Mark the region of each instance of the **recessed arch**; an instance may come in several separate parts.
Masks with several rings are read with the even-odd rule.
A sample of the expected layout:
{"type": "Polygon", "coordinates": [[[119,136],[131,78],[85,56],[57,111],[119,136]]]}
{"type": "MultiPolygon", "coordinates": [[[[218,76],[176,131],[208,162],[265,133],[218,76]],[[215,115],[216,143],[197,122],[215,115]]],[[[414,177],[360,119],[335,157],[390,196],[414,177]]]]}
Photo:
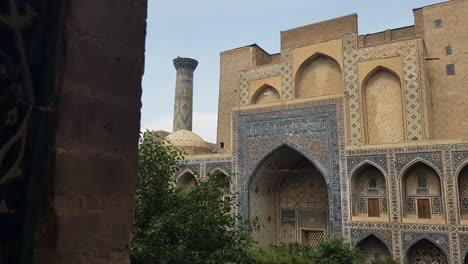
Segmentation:
{"type": "Polygon", "coordinates": [[[315,238],[319,238],[328,234],[331,227],[329,215],[330,193],[325,177],[306,155],[286,144],[280,144],[261,158],[254,170],[248,184],[249,217],[257,220],[264,226],[253,235],[262,245],[275,244],[281,242],[299,242],[305,244],[312,244],[316,242],[315,238]]]}
{"type": "Polygon", "coordinates": [[[386,243],[377,235],[373,234],[369,234],[369,235],[365,237],[358,242],[355,247],[361,250],[362,254],[360,263],[369,263],[375,260],[383,260],[391,258],[391,251],[386,243]]]}
{"type": "Polygon", "coordinates": [[[464,225],[467,221],[468,223],[468,162],[461,166],[455,175],[457,175],[456,180],[457,185],[459,206],[460,219],[464,225]]]}
{"type": "Polygon", "coordinates": [[[364,109],[363,113],[363,117],[365,121],[365,130],[367,135],[366,139],[369,144],[404,142],[404,121],[403,92],[400,77],[392,70],[382,66],[377,66],[364,78],[361,86],[362,104],[364,109]]]}
{"type": "Polygon", "coordinates": [[[399,180],[401,180],[401,179],[406,172],[414,166],[418,164],[424,164],[424,165],[429,167],[436,172],[442,182],[442,179],[440,175],[442,175],[442,173],[438,167],[436,166],[431,162],[425,159],[419,157],[414,159],[409,162],[400,170],[399,175],[399,180]]]}
{"type": "Polygon", "coordinates": [[[256,90],[252,97],[251,102],[251,104],[261,104],[266,103],[275,102],[280,100],[280,94],[277,88],[267,84],[263,84],[260,88],[256,90]]]}
{"type": "Polygon", "coordinates": [[[247,183],[248,187],[250,184],[250,182],[255,172],[258,168],[262,162],[272,154],[278,150],[285,147],[290,148],[294,150],[302,155],[308,159],[320,172],[326,178],[327,184],[327,185],[331,185],[328,179],[328,175],[329,175],[328,171],[316,158],[312,156],[307,154],[305,150],[293,143],[289,141],[284,141],[272,147],[268,150],[263,153],[257,160],[254,167],[249,171],[248,175],[249,175],[247,183]]]}
{"type": "Polygon", "coordinates": [[[407,263],[410,264],[429,263],[448,264],[448,258],[449,254],[445,248],[438,247],[437,243],[427,236],[424,236],[417,239],[407,246],[406,251],[405,258],[407,263]]]}
{"type": "Polygon", "coordinates": [[[370,221],[389,222],[388,181],[385,171],[378,165],[371,161],[363,161],[351,171],[350,178],[350,186],[351,216],[354,221],[370,221]]]}
{"type": "Polygon", "coordinates": [[[179,174],[179,175],[176,179],[176,183],[177,187],[187,191],[192,189],[193,188],[198,185],[198,181],[194,173],[190,169],[186,169],[186,170],[179,174]]]}
{"type": "Polygon", "coordinates": [[[404,222],[412,222],[417,223],[430,220],[433,223],[441,224],[445,223],[443,190],[442,186],[443,182],[436,168],[429,163],[418,159],[409,163],[402,172],[400,180],[401,186],[402,202],[403,208],[402,212],[404,222]]]}
{"type": "Polygon", "coordinates": [[[342,70],[340,64],[332,57],[322,53],[315,53],[301,64],[296,73],[295,83],[296,83],[295,90],[296,98],[300,98],[317,96],[340,93],[344,93],[342,70]]]}
{"type": "MultiPolygon", "coordinates": [[[[365,87],[370,79],[377,73],[380,71],[385,71],[391,74],[392,75],[401,83],[401,79],[398,73],[397,73],[393,70],[387,67],[380,65],[379,65],[375,67],[370,71],[369,71],[363,79],[362,78],[361,87],[364,87],[365,87]]],[[[364,88],[360,88],[362,89],[364,88]]]]}

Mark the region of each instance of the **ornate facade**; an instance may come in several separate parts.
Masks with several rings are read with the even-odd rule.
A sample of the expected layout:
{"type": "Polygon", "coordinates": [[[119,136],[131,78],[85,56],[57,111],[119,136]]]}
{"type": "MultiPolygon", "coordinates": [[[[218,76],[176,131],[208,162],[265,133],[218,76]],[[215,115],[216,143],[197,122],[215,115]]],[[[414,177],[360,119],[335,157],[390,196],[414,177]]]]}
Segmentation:
{"type": "Polygon", "coordinates": [[[187,166],[202,181],[212,170],[221,169],[233,177],[232,191],[237,192],[238,214],[259,220],[263,227],[254,235],[263,245],[289,241],[312,244],[326,235],[341,236],[366,252],[363,261],[389,256],[412,263],[468,263],[468,104],[465,97],[468,92],[468,32],[464,26],[468,23],[468,1],[455,0],[413,10],[416,25],[367,35],[357,35],[357,15],[351,15],[281,32],[281,53],[269,54],[255,44],[221,53],[220,86],[217,149],[215,153],[187,156],[187,166]]]}

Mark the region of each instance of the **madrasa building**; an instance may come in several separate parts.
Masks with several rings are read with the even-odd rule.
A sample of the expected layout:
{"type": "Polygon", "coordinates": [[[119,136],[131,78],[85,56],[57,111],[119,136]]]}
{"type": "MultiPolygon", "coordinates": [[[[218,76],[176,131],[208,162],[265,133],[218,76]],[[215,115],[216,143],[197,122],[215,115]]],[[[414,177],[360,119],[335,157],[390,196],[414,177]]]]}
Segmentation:
{"type": "Polygon", "coordinates": [[[192,114],[193,74],[198,62],[189,58],[176,58],[177,80],[173,132],[166,138],[187,153],[185,167],[176,176],[180,187],[188,188],[205,179],[210,172],[218,170],[232,177],[232,190],[237,193],[237,214],[260,221],[262,228],[253,235],[263,245],[291,242],[313,244],[327,236],[345,237],[355,247],[362,249],[366,260],[392,257],[406,263],[468,263],[468,0],[456,0],[414,9],[414,25],[366,35],[359,35],[357,14],[346,16],[281,32],[281,53],[271,55],[255,44],[220,53],[220,77],[217,143],[208,143],[191,131],[192,114]]]}

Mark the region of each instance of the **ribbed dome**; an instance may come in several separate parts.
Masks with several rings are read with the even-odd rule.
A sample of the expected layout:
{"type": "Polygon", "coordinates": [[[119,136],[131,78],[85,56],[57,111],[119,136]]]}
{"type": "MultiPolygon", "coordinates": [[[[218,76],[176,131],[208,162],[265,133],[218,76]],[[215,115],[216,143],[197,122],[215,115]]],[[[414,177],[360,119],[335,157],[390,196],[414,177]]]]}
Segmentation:
{"type": "Polygon", "coordinates": [[[185,130],[186,129],[181,129],[167,136],[165,139],[170,142],[173,146],[177,148],[184,149],[188,147],[192,147],[210,150],[210,145],[206,142],[199,136],[191,131],[185,130]]]}

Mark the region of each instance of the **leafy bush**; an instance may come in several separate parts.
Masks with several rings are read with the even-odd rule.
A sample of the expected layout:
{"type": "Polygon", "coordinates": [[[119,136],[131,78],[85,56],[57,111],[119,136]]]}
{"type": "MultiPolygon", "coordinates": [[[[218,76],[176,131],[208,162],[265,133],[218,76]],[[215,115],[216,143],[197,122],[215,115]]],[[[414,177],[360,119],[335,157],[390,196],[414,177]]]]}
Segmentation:
{"type": "Polygon", "coordinates": [[[151,133],[145,133],[140,142],[140,161],[137,191],[137,202],[134,221],[134,230],[130,253],[131,264],[217,264],[229,262],[240,263],[250,263],[247,254],[252,242],[249,231],[251,227],[250,223],[227,212],[223,197],[227,179],[218,175],[211,175],[208,181],[201,183],[190,191],[185,191],[171,187],[171,176],[180,169],[180,165],[183,157],[180,152],[171,149],[167,142],[158,140],[151,133]]]}
{"type": "Polygon", "coordinates": [[[254,263],[259,264],[353,264],[358,263],[359,257],[360,255],[358,249],[351,249],[347,243],[346,244],[342,238],[330,238],[322,241],[313,247],[300,245],[296,243],[284,243],[277,246],[273,246],[263,249],[255,249],[250,252],[254,263]]]}
{"type": "Polygon", "coordinates": [[[391,258],[387,258],[389,259],[381,260],[375,260],[370,263],[371,264],[399,264],[399,262],[391,258]]]}

